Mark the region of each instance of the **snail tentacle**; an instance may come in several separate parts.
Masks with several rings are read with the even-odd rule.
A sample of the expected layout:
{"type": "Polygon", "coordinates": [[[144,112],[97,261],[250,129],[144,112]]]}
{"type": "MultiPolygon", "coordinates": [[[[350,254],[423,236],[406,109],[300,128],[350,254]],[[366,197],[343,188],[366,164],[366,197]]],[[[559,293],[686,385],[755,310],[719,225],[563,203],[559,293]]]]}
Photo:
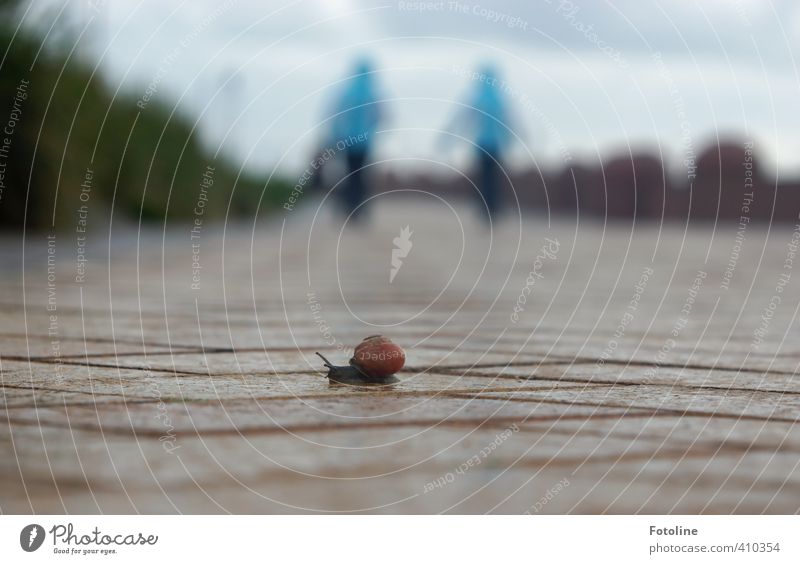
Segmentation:
{"type": "Polygon", "coordinates": [[[321,353],[317,352],[315,354],[319,356],[323,361],[325,366],[329,368],[335,368],[335,366],[325,357],[321,354],[321,353]]]}

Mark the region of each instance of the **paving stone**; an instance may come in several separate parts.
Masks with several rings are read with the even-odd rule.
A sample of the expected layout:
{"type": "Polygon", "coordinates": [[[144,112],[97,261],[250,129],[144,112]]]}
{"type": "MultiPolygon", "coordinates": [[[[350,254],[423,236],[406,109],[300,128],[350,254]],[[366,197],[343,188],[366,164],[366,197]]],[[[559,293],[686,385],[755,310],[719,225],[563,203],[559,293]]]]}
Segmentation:
{"type": "MultiPolygon", "coordinates": [[[[226,513],[366,512],[371,513],[795,513],[800,511],[800,381],[796,375],[800,358],[797,279],[776,291],[792,231],[751,225],[729,286],[721,285],[736,231],[641,225],[608,225],[530,218],[519,224],[507,219],[490,232],[469,213],[450,218],[402,202],[376,205],[370,224],[346,229],[331,216],[298,209],[284,222],[264,217],[253,226],[203,227],[201,286],[192,289],[192,250],[183,231],[116,232],[92,266],[88,282],[75,285],[71,252],[57,254],[55,311],[47,310],[46,253],[27,242],[25,273],[0,272],[0,455],[0,510],[7,513],[226,513]],[[361,338],[382,332],[406,348],[407,361],[396,385],[367,387],[329,385],[316,351],[344,365],[361,338]],[[392,240],[406,224],[415,231],[414,245],[394,280],[390,280],[392,240]],[[560,241],[557,255],[534,266],[546,237],[560,241]],[[541,274],[519,302],[534,267],[541,274]],[[781,307],[768,309],[779,293],[781,307]]],[[[8,238],[2,252],[19,253],[8,238]]]]}

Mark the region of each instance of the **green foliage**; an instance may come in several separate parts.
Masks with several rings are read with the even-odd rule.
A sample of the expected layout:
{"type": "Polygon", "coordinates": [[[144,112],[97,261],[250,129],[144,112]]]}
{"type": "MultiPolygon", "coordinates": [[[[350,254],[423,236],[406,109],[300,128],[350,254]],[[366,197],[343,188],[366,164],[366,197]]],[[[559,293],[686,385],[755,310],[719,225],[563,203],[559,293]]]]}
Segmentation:
{"type": "MultiPolygon", "coordinates": [[[[49,229],[55,216],[55,228],[73,227],[87,168],[92,170],[90,206],[104,206],[107,212],[134,220],[159,221],[187,220],[193,217],[206,167],[214,166],[214,186],[209,190],[205,218],[243,215],[253,217],[266,181],[244,173],[237,179],[238,170],[222,159],[216,159],[200,144],[197,134],[191,131],[191,122],[158,101],[158,94],[142,110],[130,95],[114,97],[113,92],[92,69],[78,58],[67,59],[68,49],[43,49],[36,59],[41,39],[34,34],[20,32],[13,38],[12,18],[0,12],[0,53],[8,51],[0,73],[0,145],[4,138],[11,138],[7,158],[0,158],[0,167],[5,163],[2,195],[0,199],[0,225],[7,229],[19,229],[26,217],[27,198],[27,229],[49,229]],[[11,135],[2,132],[16,99],[22,114],[11,135]],[[24,100],[20,100],[18,93],[23,80],[28,80],[24,100]]],[[[278,206],[291,186],[277,179],[266,188],[260,212],[278,206]]]]}

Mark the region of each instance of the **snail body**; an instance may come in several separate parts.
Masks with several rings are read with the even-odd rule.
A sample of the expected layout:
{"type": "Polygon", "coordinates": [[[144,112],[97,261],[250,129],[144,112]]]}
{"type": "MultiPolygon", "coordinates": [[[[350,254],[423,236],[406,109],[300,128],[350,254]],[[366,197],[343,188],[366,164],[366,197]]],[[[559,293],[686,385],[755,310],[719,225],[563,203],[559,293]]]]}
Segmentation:
{"type": "Polygon", "coordinates": [[[360,385],[367,384],[388,384],[400,381],[393,375],[403,368],[405,361],[405,354],[402,348],[392,342],[389,338],[379,335],[374,335],[364,339],[355,349],[354,353],[347,366],[335,366],[319,353],[315,353],[323,360],[325,365],[329,370],[327,376],[331,382],[360,385]]]}

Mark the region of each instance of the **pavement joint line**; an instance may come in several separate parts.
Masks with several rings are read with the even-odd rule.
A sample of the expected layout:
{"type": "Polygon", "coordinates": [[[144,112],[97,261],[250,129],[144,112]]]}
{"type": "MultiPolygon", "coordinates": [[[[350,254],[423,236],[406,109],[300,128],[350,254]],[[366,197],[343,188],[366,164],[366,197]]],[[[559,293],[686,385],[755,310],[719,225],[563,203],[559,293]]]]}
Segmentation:
{"type": "MultiPolygon", "coordinates": [[[[2,359],[20,362],[38,363],[52,365],[60,363],[65,365],[148,371],[178,375],[203,376],[256,375],[260,376],[301,374],[305,375],[314,374],[325,375],[322,371],[289,369],[273,371],[220,372],[180,369],[82,361],[87,355],[53,357],[27,357],[4,355],[2,359]]],[[[475,376],[486,377],[494,377],[494,374],[480,373],[481,368],[491,368],[558,366],[566,364],[563,360],[542,362],[522,362],[463,365],[420,367],[409,366],[403,368],[402,373],[425,373],[451,375],[454,370],[480,370],[475,376]]],[[[716,370],[755,373],[763,372],[752,369],[742,369],[696,365],[663,364],[623,362],[617,363],[606,361],[606,364],[623,365],[632,367],[657,366],[655,367],[700,370],[716,370]]],[[[172,356],[204,354],[202,350],[197,351],[182,351],[177,353],[166,351],[159,351],[143,354],[135,352],[106,355],[88,355],[91,359],[98,359],[140,356],[172,356]]],[[[241,350],[237,352],[222,350],[206,350],[205,355],[226,354],[243,354],[241,350]]],[[[793,376],[798,374],[794,371],[769,370],[762,373],[793,376]]],[[[796,393],[790,391],[768,390],[777,393],[796,393]]],[[[497,377],[519,378],[515,376],[497,374],[497,377]]],[[[739,389],[708,386],[709,389],[739,389]]],[[[327,350],[321,347],[315,347],[316,350],[327,350]]],[[[586,364],[581,361],[572,364],[586,364]]],[[[256,352],[269,352],[260,350],[256,352]]],[[[617,382],[622,385],[626,383],[617,382]]]]}
{"type": "MultiPolygon", "coordinates": [[[[743,419],[750,420],[789,423],[796,424],[800,423],[800,418],[779,417],[771,416],[762,416],[754,414],[742,414],[724,413],[717,411],[700,411],[675,408],[676,409],[659,407],[658,410],[668,414],[679,415],[684,416],[709,417],[724,419],[743,419]]],[[[510,401],[530,403],[534,402],[574,406],[580,406],[600,408],[637,409],[647,409],[650,407],[645,405],[604,403],[597,403],[573,401],[548,399],[549,398],[536,398],[529,400],[522,398],[496,398],[502,401],[510,401]]]]}
{"type": "MultiPolygon", "coordinates": [[[[614,439],[627,440],[647,440],[663,442],[665,435],[653,433],[639,433],[635,434],[613,430],[604,431],[592,429],[572,429],[568,430],[549,427],[538,427],[533,425],[520,428],[520,431],[528,431],[537,430],[565,436],[587,435],[605,438],[609,437],[614,439]]],[[[800,442],[797,448],[791,445],[782,445],[773,446],[750,442],[746,442],[733,440],[723,441],[708,439],[699,444],[715,451],[721,445],[731,445],[745,452],[752,447],[756,447],[766,452],[781,452],[800,453],[800,442]]],[[[695,437],[687,437],[685,441],[695,441],[695,437]]]]}
{"type": "MultiPolygon", "coordinates": [[[[800,390],[787,390],[755,388],[707,385],[703,384],[694,385],[671,382],[647,382],[625,381],[608,381],[593,379],[567,378],[555,378],[543,376],[520,377],[508,374],[502,374],[494,375],[490,373],[479,374],[469,373],[468,377],[479,377],[528,381],[545,381],[581,383],[591,385],[636,386],[646,387],[647,386],[667,386],[671,389],[694,390],[703,389],[727,391],[755,392],[764,393],[772,393],[794,395],[800,394],[800,390]]],[[[556,389],[568,389],[563,386],[556,389]]]]}
{"type": "MultiPolygon", "coordinates": [[[[85,337],[64,335],[59,338],[63,341],[85,343],[106,344],[129,345],[158,348],[168,348],[170,347],[180,349],[184,348],[199,349],[199,345],[179,345],[167,343],[163,343],[149,342],[140,340],[118,339],[112,339],[96,337],[85,337]]],[[[0,332],[0,337],[5,337],[35,340],[47,342],[52,341],[50,336],[32,334],[27,336],[25,334],[7,333],[0,332]]]]}
{"type": "MultiPolygon", "coordinates": [[[[425,419],[390,421],[377,421],[331,424],[327,422],[311,424],[293,424],[249,427],[206,429],[200,430],[195,428],[179,430],[183,434],[201,437],[240,435],[278,434],[309,432],[331,432],[388,428],[422,427],[427,428],[437,427],[458,428],[480,428],[487,426],[498,428],[515,423],[524,424],[530,421],[557,421],[567,419],[578,419],[582,420],[619,417],[621,412],[576,414],[569,415],[564,413],[547,416],[506,416],[485,418],[481,417],[468,419],[425,419]]],[[[71,422],[70,427],[77,430],[127,436],[158,438],[164,434],[162,429],[138,429],[130,427],[119,427],[71,422]]],[[[0,421],[6,421],[12,425],[41,426],[63,428],[63,423],[44,420],[37,421],[11,418],[0,412],[0,421]]]]}
{"type": "MultiPolygon", "coordinates": [[[[466,388],[451,390],[447,389],[435,390],[391,390],[369,389],[352,385],[351,389],[337,387],[327,393],[310,393],[263,396],[253,395],[237,397],[192,398],[163,396],[159,398],[153,398],[136,394],[127,395],[123,392],[104,392],[100,393],[75,390],[67,390],[56,388],[44,388],[33,386],[25,386],[6,384],[0,384],[0,388],[6,388],[24,390],[87,395],[95,397],[129,397],[135,400],[143,400],[139,403],[162,401],[166,403],[208,404],[221,405],[246,401],[267,402],[325,399],[347,397],[351,398],[363,397],[459,397],[452,394],[457,394],[473,392],[500,393],[516,391],[538,391],[542,388],[500,388],[488,390],[484,389],[476,390],[466,388]]],[[[571,389],[570,387],[554,387],[549,390],[558,390],[571,389]]],[[[497,399],[490,396],[482,399],[497,399]]],[[[16,408],[20,406],[7,406],[7,408],[16,408]]]]}

